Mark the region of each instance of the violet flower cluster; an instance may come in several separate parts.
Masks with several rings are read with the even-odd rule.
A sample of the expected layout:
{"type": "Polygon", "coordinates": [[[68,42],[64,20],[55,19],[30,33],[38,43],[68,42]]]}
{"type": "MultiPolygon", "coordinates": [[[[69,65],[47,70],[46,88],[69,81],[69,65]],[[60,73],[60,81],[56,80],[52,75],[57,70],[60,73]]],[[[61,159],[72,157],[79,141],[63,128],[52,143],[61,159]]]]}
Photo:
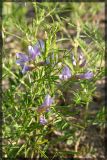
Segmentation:
{"type": "Polygon", "coordinates": [[[26,54],[21,53],[17,53],[16,56],[18,59],[16,60],[16,64],[20,65],[22,68],[22,72],[23,74],[32,69],[32,64],[31,66],[27,64],[30,63],[32,60],[33,62],[36,58],[36,57],[41,55],[41,49],[43,52],[44,48],[44,42],[41,40],[39,40],[36,45],[35,44],[32,48],[32,46],[28,46],[28,55],[26,54]]]}
{"type": "MultiPolygon", "coordinates": [[[[71,55],[71,56],[72,63],[75,67],[78,63],[79,67],[84,67],[86,63],[86,59],[85,58],[82,54],[81,52],[78,57],[77,63],[73,55],[71,55]]],[[[65,66],[62,71],[62,72],[59,76],[60,79],[63,80],[67,80],[71,78],[72,76],[70,69],[68,66],[65,66]]],[[[78,79],[90,79],[94,76],[93,72],[89,71],[85,72],[87,73],[77,74],[74,76],[78,79]]]]}
{"type": "Polygon", "coordinates": [[[71,76],[71,72],[69,67],[67,66],[65,66],[62,71],[62,72],[59,76],[60,79],[62,80],[66,80],[70,78],[71,76]]]}

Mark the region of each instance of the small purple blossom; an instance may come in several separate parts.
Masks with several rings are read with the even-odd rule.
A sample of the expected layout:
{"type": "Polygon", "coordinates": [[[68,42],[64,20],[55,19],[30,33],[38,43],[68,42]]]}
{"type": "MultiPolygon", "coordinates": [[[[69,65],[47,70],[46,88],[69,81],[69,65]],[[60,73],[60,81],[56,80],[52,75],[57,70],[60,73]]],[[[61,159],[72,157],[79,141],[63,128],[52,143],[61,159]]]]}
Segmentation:
{"type": "Polygon", "coordinates": [[[76,75],[76,78],[81,79],[90,79],[94,76],[93,72],[89,71],[83,74],[80,74],[76,75]]]}
{"type": "Polygon", "coordinates": [[[80,67],[84,67],[86,63],[86,59],[85,58],[82,54],[83,53],[79,53],[79,59],[78,57],[79,65],[80,67]]]}
{"type": "Polygon", "coordinates": [[[41,49],[44,50],[44,42],[41,40],[39,40],[36,45],[32,47],[33,46],[28,46],[28,52],[29,54],[28,55],[20,53],[16,53],[16,57],[19,59],[16,60],[16,64],[20,65],[22,68],[22,72],[23,74],[31,69],[30,68],[30,67],[26,65],[27,62],[31,62],[30,61],[35,59],[36,57],[41,55],[41,49]]]}
{"type": "Polygon", "coordinates": [[[43,115],[41,115],[39,120],[42,125],[44,125],[48,122],[47,121],[43,115]]]}
{"type": "Polygon", "coordinates": [[[29,60],[33,60],[37,57],[35,56],[40,56],[41,52],[41,49],[43,51],[45,47],[44,42],[45,41],[39,40],[38,41],[34,47],[30,46],[28,46],[29,56],[29,60]]]}
{"type": "Polygon", "coordinates": [[[86,59],[85,58],[82,54],[83,53],[79,53],[77,63],[74,57],[74,55],[71,55],[72,62],[75,67],[77,64],[81,67],[84,67],[86,63],[86,59]]]}
{"type": "Polygon", "coordinates": [[[46,95],[44,102],[42,105],[43,106],[48,106],[49,107],[53,102],[53,100],[50,95],[46,95]]]}
{"type": "Polygon", "coordinates": [[[65,66],[62,72],[59,76],[60,79],[62,80],[66,80],[70,78],[71,76],[71,72],[68,66],[65,66]]]}
{"type": "Polygon", "coordinates": [[[23,66],[25,62],[29,61],[29,59],[27,55],[20,53],[16,53],[16,57],[19,59],[16,60],[16,64],[23,66]]]}
{"type": "Polygon", "coordinates": [[[50,95],[46,95],[45,98],[45,99],[42,105],[38,108],[38,112],[44,112],[44,111],[48,112],[49,110],[50,105],[51,106],[53,102],[53,97],[52,99],[50,95]]]}
{"type": "Polygon", "coordinates": [[[29,58],[29,60],[33,60],[38,56],[41,54],[40,51],[40,50],[37,46],[36,44],[34,47],[30,46],[28,46],[29,58]]]}

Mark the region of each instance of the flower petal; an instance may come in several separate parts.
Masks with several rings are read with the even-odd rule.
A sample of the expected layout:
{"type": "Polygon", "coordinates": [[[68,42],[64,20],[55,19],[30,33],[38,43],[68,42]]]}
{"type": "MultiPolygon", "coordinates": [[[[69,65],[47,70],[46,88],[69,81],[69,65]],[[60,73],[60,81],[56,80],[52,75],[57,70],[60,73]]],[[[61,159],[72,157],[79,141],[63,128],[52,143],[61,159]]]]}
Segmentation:
{"type": "Polygon", "coordinates": [[[44,125],[48,122],[47,121],[44,116],[41,115],[39,120],[42,125],[44,125]]]}
{"type": "Polygon", "coordinates": [[[37,46],[31,47],[33,46],[28,46],[29,56],[30,54],[30,60],[34,60],[36,57],[36,56],[40,55],[40,51],[38,47],[37,46]]]}
{"type": "Polygon", "coordinates": [[[66,80],[70,78],[71,76],[71,72],[68,66],[65,66],[62,72],[59,76],[60,79],[62,80],[66,80]]]}
{"type": "Polygon", "coordinates": [[[53,102],[53,100],[50,95],[46,95],[44,102],[42,105],[43,106],[50,106],[53,102]]]}
{"type": "Polygon", "coordinates": [[[24,65],[23,69],[22,70],[23,75],[24,74],[31,69],[29,68],[31,67],[24,65]]]}
{"type": "Polygon", "coordinates": [[[43,50],[45,49],[45,45],[43,40],[38,40],[38,42],[32,47],[33,46],[28,46],[29,56],[30,54],[30,60],[33,60],[37,57],[35,56],[39,56],[41,54],[40,50],[44,51],[43,50]]]}
{"type": "Polygon", "coordinates": [[[22,68],[24,66],[24,62],[22,60],[18,59],[17,61],[16,59],[16,64],[21,66],[22,68]]]}
{"type": "Polygon", "coordinates": [[[28,61],[29,61],[29,59],[27,55],[20,53],[16,53],[16,57],[19,59],[16,60],[16,64],[20,65],[22,68],[24,67],[24,63],[28,61]]]}
{"type": "Polygon", "coordinates": [[[94,72],[89,71],[83,74],[79,74],[75,76],[79,79],[90,79],[94,76],[93,73],[94,72]]]}
{"type": "Polygon", "coordinates": [[[85,77],[84,75],[85,79],[90,79],[94,76],[93,73],[94,72],[88,71],[89,72],[85,73],[85,77]]]}
{"type": "Polygon", "coordinates": [[[25,62],[30,60],[29,59],[27,55],[20,53],[16,53],[16,57],[19,58],[21,62],[25,62]]]}
{"type": "Polygon", "coordinates": [[[48,112],[50,109],[50,107],[53,102],[53,97],[52,99],[50,95],[46,95],[45,98],[45,99],[42,105],[40,107],[39,105],[38,111],[39,113],[48,112]]]}
{"type": "Polygon", "coordinates": [[[79,65],[80,67],[84,67],[86,63],[86,60],[82,53],[79,53],[78,62],[79,60],[79,65]]]}

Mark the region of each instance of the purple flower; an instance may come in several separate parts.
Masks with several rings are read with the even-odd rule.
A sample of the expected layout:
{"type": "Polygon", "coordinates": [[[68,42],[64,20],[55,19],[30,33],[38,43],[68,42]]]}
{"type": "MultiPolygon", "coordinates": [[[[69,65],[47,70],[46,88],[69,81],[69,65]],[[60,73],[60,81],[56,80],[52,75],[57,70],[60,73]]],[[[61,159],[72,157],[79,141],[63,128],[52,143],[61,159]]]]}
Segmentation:
{"type": "Polygon", "coordinates": [[[22,71],[23,75],[24,74],[31,69],[31,67],[26,65],[24,65],[22,71]]]}
{"type": "Polygon", "coordinates": [[[77,64],[81,67],[84,67],[86,63],[86,60],[82,54],[83,53],[79,53],[77,63],[73,55],[71,55],[72,62],[75,67],[77,64]]]}
{"type": "Polygon", "coordinates": [[[79,61],[78,59],[79,63],[80,68],[81,67],[85,66],[86,62],[86,60],[82,54],[83,53],[79,53],[79,59],[78,57],[79,61]]]}
{"type": "Polygon", "coordinates": [[[89,71],[83,74],[80,74],[76,75],[76,78],[81,79],[90,79],[94,76],[93,73],[94,72],[89,71]]]}
{"type": "Polygon", "coordinates": [[[18,64],[22,66],[23,66],[25,62],[29,61],[29,57],[27,55],[20,53],[16,53],[16,57],[19,59],[16,60],[16,64],[18,64]]]}
{"type": "Polygon", "coordinates": [[[42,108],[44,106],[48,106],[49,107],[53,102],[53,100],[50,95],[46,95],[44,102],[42,105],[42,108]]]}
{"type": "Polygon", "coordinates": [[[35,56],[39,56],[41,53],[40,54],[40,50],[37,46],[36,44],[34,47],[30,46],[28,46],[29,58],[29,60],[33,60],[37,57],[35,56]]]}
{"type": "Polygon", "coordinates": [[[47,121],[43,115],[41,115],[39,120],[42,125],[44,125],[48,122],[47,121]]]}
{"type": "Polygon", "coordinates": [[[44,44],[45,43],[41,40],[38,40],[38,41],[34,47],[30,46],[28,46],[29,56],[29,60],[33,60],[37,57],[35,56],[38,56],[42,53],[40,51],[42,50],[43,51],[45,47],[44,44]]]}
{"type": "Polygon", "coordinates": [[[70,67],[65,66],[62,72],[59,76],[60,79],[62,80],[66,80],[70,78],[71,76],[71,72],[69,68],[70,67]]]}
{"type": "Polygon", "coordinates": [[[46,95],[45,98],[45,99],[42,105],[38,108],[38,112],[42,112],[49,111],[49,107],[51,106],[53,102],[53,97],[52,99],[50,95],[46,95]]]}
{"type": "Polygon", "coordinates": [[[20,65],[22,68],[22,72],[23,74],[31,69],[30,68],[30,67],[26,65],[26,63],[31,61],[32,60],[33,60],[42,53],[40,52],[42,48],[43,51],[44,49],[44,42],[41,40],[39,40],[36,45],[32,47],[33,46],[28,46],[28,52],[29,54],[28,55],[20,53],[17,53],[16,55],[18,59],[16,60],[16,64],[20,65]]]}

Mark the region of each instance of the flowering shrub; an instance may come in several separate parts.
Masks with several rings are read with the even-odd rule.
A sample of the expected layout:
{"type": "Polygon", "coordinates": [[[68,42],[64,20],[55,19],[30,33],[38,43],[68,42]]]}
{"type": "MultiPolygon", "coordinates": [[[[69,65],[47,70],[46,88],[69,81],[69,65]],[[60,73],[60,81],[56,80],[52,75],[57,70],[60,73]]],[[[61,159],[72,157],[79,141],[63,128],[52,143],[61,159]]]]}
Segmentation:
{"type": "MultiPolygon", "coordinates": [[[[74,156],[79,155],[78,148],[79,141],[85,130],[88,126],[94,123],[94,119],[91,119],[89,111],[90,107],[96,87],[96,81],[102,78],[105,72],[102,68],[102,62],[104,54],[104,43],[101,35],[96,28],[91,29],[91,27],[85,26],[80,21],[81,31],[77,22],[77,24],[71,22],[71,18],[68,18],[69,22],[68,24],[71,29],[76,32],[76,36],[72,38],[66,30],[66,20],[63,16],[61,19],[60,13],[57,13],[57,8],[61,12],[63,5],[62,3],[59,7],[59,2],[54,6],[52,2],[48,7],[47,3],[42,4],[34,2],[34,3],[25,4],[33,7],[36,17],[34,17],[32,21],[28,18],[25,22],[25,17],[24,17],[27,7],[23,7],[18,10],[22,12],[14,15],[15,16],[9,19],[16,24],[17,29],[13,27],[12,31],[21,37],[15,36],[22,40],[18,43],[20,47],[14,52],[15,54],[14,58],[7,61],[4,59],[3,65],[4,73],[4,77],[8,75],[7,79],[10,79],[10,85],[8,90],[4,91],[3,106],[4,104],[5,123],[3,126],[4,131],[3,134],[9,141],[4,141],[4,148],[3,150],[5,157],[14,158],[21,157],[40,158],[42,157],[46,159],[62,158],[66,158],[74,156]],[[86,39],[91,40],[87,46],[86,39]],[[65,42],[69,43],[69,47],[66,47],[65,42]],[[43,35],[39,37],[39,35],[43,30],[43,35]],[[21,50],[24,50],[23,54],[21,50]]],[[[4,40],[9,32],[5,32],[10,28],[7,23],[4,32],[4,40]]],[[[18,9],[16,3],[13,8],[16,13],[18,9]]],[[[66,4],[64,9],[69,6],[66,4]]],[[[82,14],[79,20],[81,20],[82,14]]],[[[5,19],[4,24],[6,25],[5,19]]]]}
{"type": "MultiPolygon", "coordinates": [[[[17,61],[16,59],[16,63],[20,65],[23,68],[22,71],[23,74],[28,71],[32,71],[33,72],[32,68],[33,69],[36,68],[37,65],[35,61],[36,61],[37,56],[43,56],[42,54],[45,54],[45,47],[46,49],[45,42],[42,41],[44,40],[38,40],[38,42],[34,47],[30,46],[28,46],[29,54],[29,56],[21,53],[17,53],[16,55],[18,59],[17,61]],[[31,62],[34,61],[34,64],[33,64],[26,65],[26,62],[31,62]],[[40,51],[40,48],[43,52],[44,50],[44,53],[41,54],[40,51]],[[33,65],[33,67],[31,66],[33,65]]],[[[44,125],[47,124],[47,121],[43,115],[43,113],[48,112],[52,104],[53,100],[50,96],[50,95],[47,94],[45,98],[44,103],[39,107],[37,111],[40,115],[40,123],[44,125]]],[[[72,74],[71,74],[72,72],[69,67],[65,64],[65,67],[63,69],[61,74],[59,74],[59,79],[63,81],[64,80],[68,80],[68,79],[72,81],[72,74]]],[[[70,55],[72,56],[72,62],[71,60],[72,65],[76,66],[76,65],[80,67],[84,67],[86,63],[86,60],[82,54],[79,54],[78,57],[77,63],[74,57],[74,55],[70,55]]],[[[93,78],[93,73],[90,71],[86,71],[88,72],[84,73],[73,75],[76,79],[89,79],[93,78]]],[[[46,57],[46,61],[42,61],[42,66],[45,67],[47,66],[45,65],[51,64],[51,60],[49,63],[49,57],[46,57]],[[48,58],[48,62],[47,64],[47,60],[48,58]]],[[[53,63],[54,61],[54,54],[53,52],[52,57],[53,63]]],[[[59,62],[58,58],[57,60],[57,64],[59,62]]],[[[38,67],[38,71],[39,73],[39,69],[38,67]]],[[[48,75],[51,76],[51,74],[48,75]]],[[[41,63],[40,61],[39,64],[41,63]]],[[[40,68],[40,65],[39,66],[40,68]]],[[[53,71],[54,73],[54,70],[53,71]]]]}

